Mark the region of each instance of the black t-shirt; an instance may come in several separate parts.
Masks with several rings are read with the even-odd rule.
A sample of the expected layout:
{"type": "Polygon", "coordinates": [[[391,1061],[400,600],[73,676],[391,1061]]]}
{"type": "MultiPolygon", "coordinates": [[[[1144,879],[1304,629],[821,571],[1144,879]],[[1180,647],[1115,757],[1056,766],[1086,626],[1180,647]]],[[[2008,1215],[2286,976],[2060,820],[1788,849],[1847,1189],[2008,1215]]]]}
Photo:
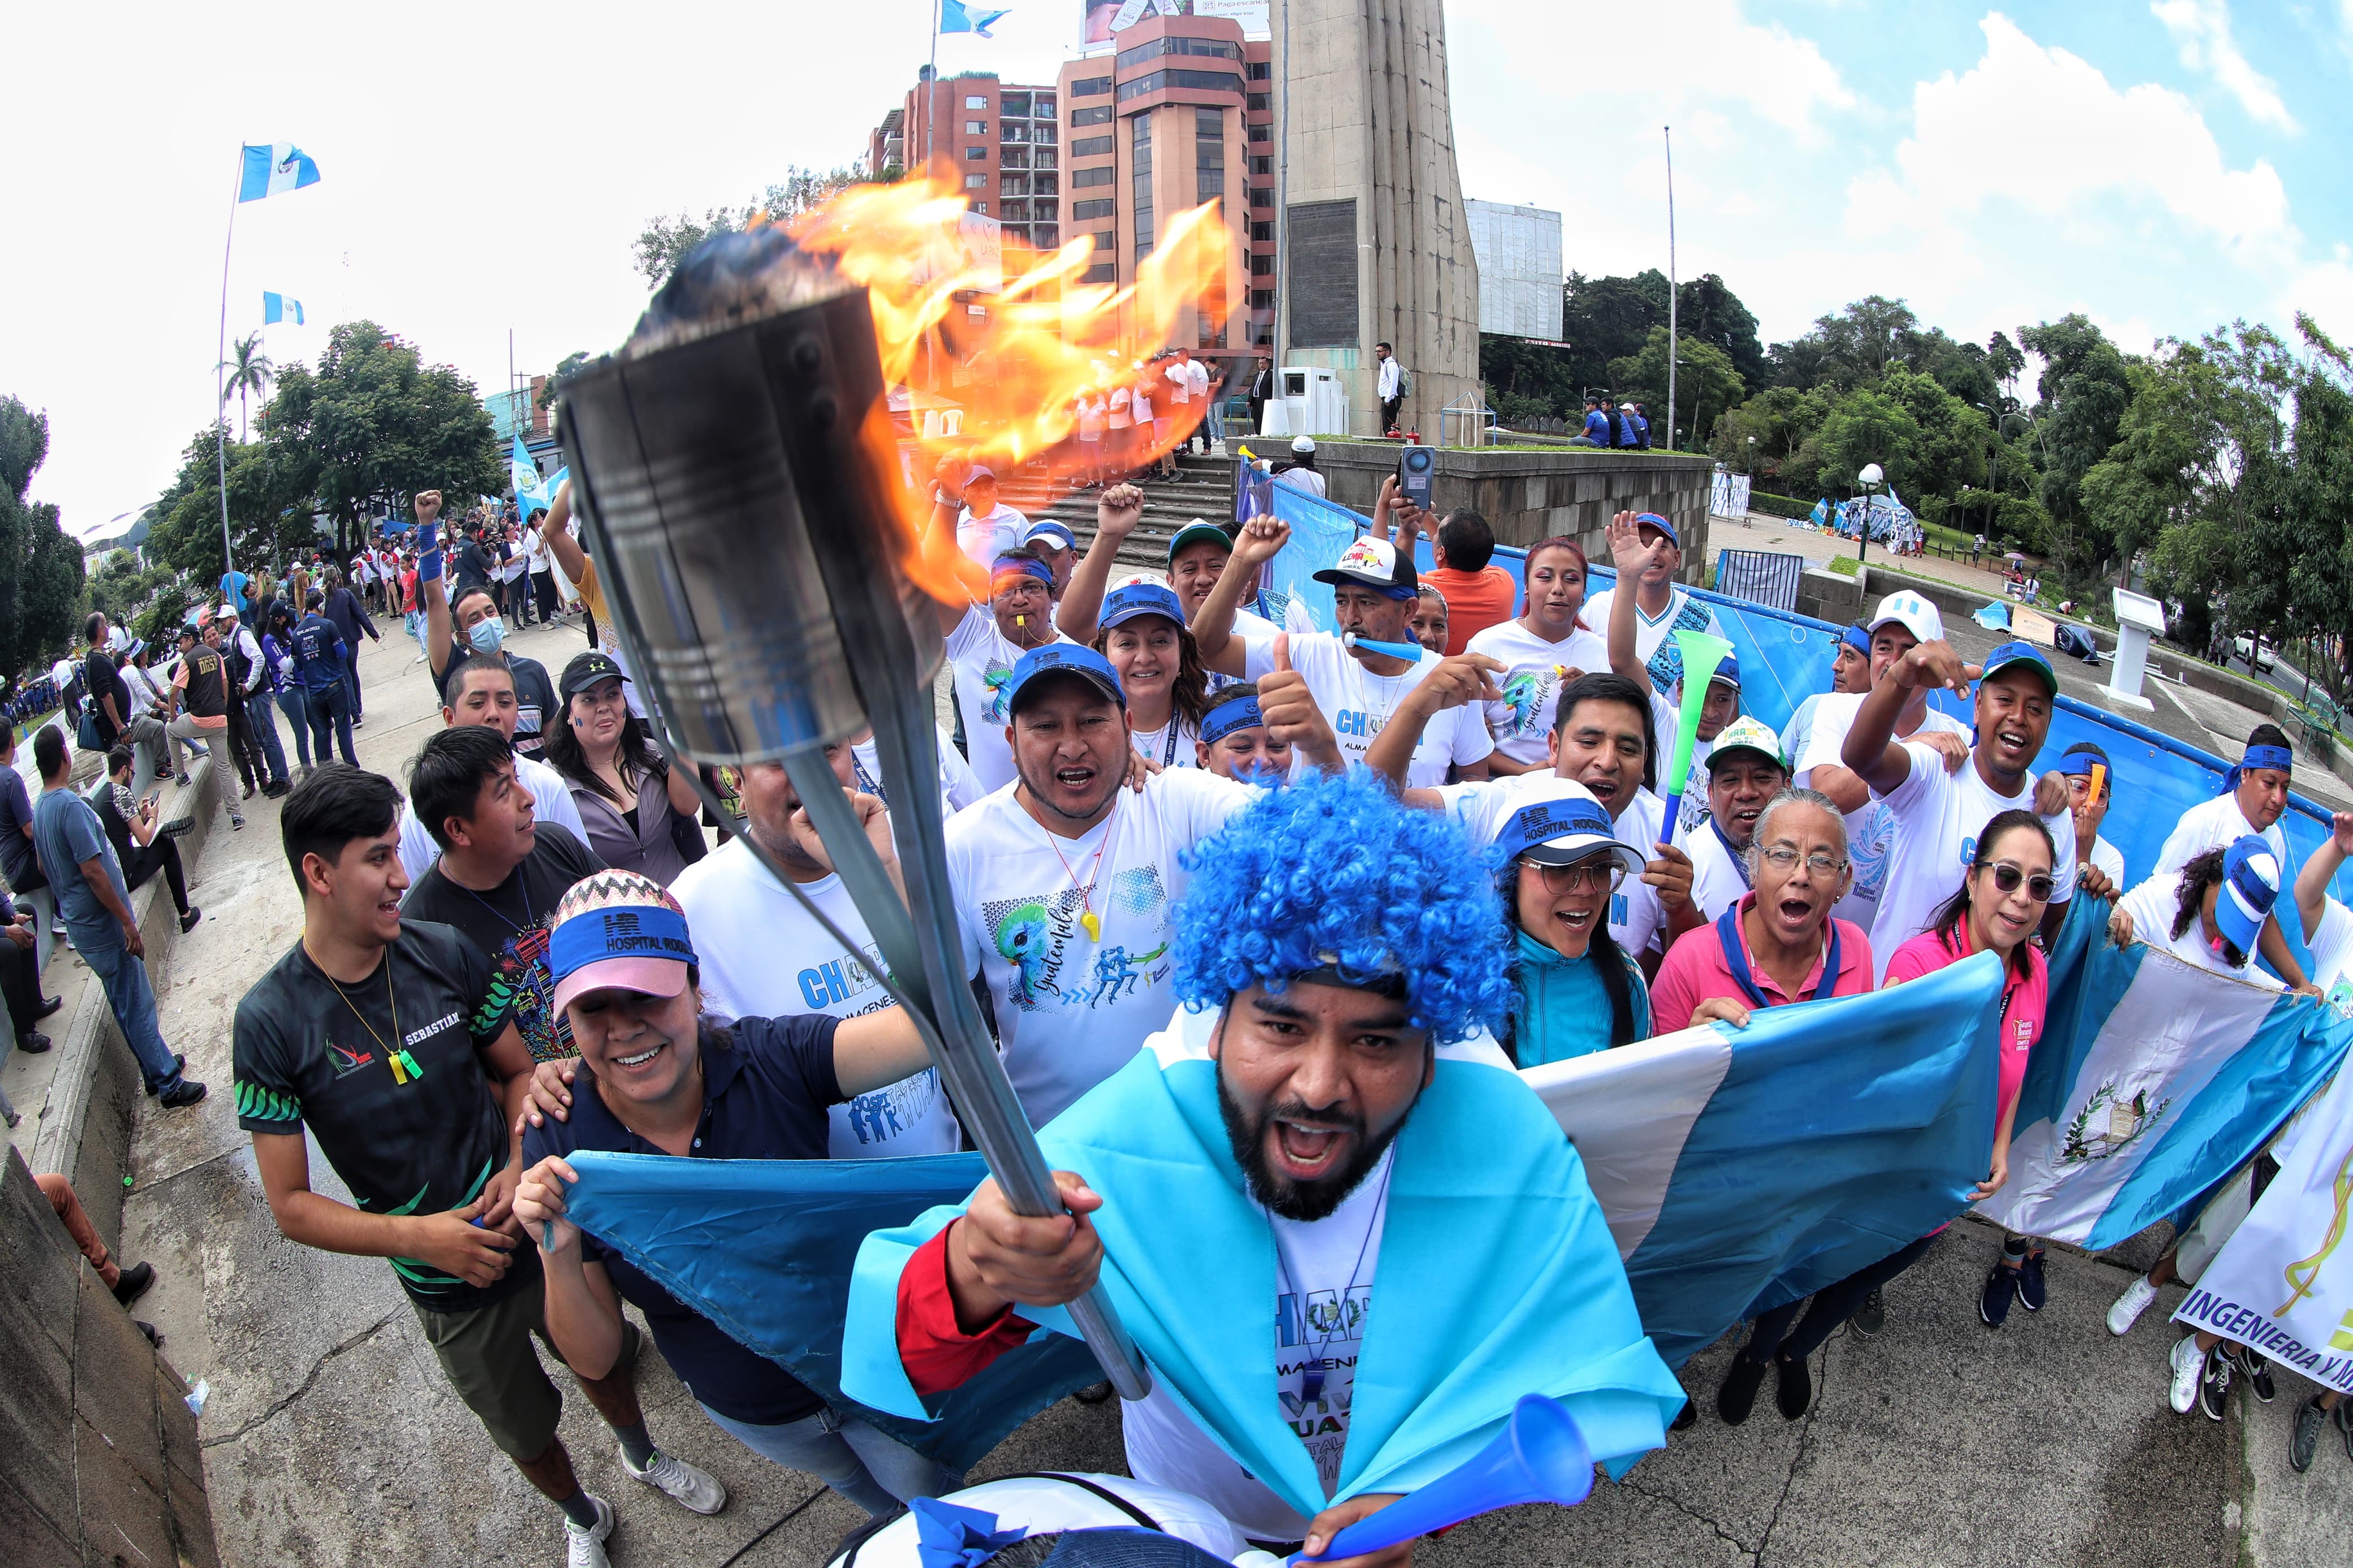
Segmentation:
{"type": "Polygon", "coordinates": [[[122,727],[109,721],[104,700],[110,694],[114,700],[116,712],[126,725],[132,712],[129,690],[111,656],[104,648],[91,647],[87,654],[83,665],[85,690],[90,699],[102,746],[111,746],[123,732],[122,727]]]}
{"type": "MultiPolygon", "coordinates": [[[[517,725],[513,744],[518,752],[543,761],[543,728],[559,711],[555,689],[543,665],[530,657],[510,652],[503,655],[512,676],[517,700],[517,725]]],[[[470,650],[461,636],[453,644],[448,664],[434,674],[438,692],[445,708],[448,704],[448,675],[470,650]]]]}
{"type": "Polygon", "coordinates": [[[186,673],[185,702],[187,713],[198,717],[212,718],[224,717],[227,710],[224,660],[217,650],[198,642],[182,658],[186,673]]]}
{"type": "MultiPolygon", "coordinates": [[[[839,1020],[824,1014],[775,1018],[744,1017],[732,1026],[733,1044],[722,1049],[703,1037],[705,1102],[691,1159],[824,1159],[828,1148],[828,1107],[844,1100],[834,1068],[833,1040],[839,1020]]],[[[614,1248],[583,1232],[583,1259],[603,1264],[619,1295],[642,1309],[664,1358],[701,1401],[734,1420],[760,1426],[795,1420],[818,1410],[822,1401],[782,1367],[738,1342],[712,1321],[680,1302],[614,1248]]],[[[567,1155],[583,1149],[670,1157],[668,1152],[639,1137],[613,1116],[584,1072],[568,1122],[554,1121],[525,1132],[526,1169],[549,1154],[567,1155]]]]}
{"type": "Polygon", "coordinates": [[[503,999],[535,1062],[575,1055],[568,1020],[553,1007],[554,983],[547,961],[549,932],[558,901],[576,880],[604,868],[600,860],[568,828],[543,821],[537,825],[533,850],[497,889],[480,894],[449,880],[439,859],[412,884],[401,905],[404,919],[440,922],[454,927],[491,961],[492,991],[503,999]]]}
{"type": "Polygon", "coordinates": [[[497,562],[492,552],[481,539],[470,539],[458,551],[456,560],[458,595],[451,595],[453,608],[457,595],[476,588],[487,588],[497,562]]]}
{"type": "MultiPolygon", "coordinates": [[[[510,994],[495,982],[490,961],[456,930],[405,919],[382,968],[356,984],[337,986],[297,943],[240,999],[232,1029],[237,1125],[249,1131],[299,1135],[307,1127],[364,1213],[423,1215],[470,1204],[509,1157],[507,1122],[478,1054],[500,1038],[509,1020],[510,994]]],[[[480,1289],[410,1258],[390,1260],[405,1289],[420,1304],[442,1312],[484,1306],[536,1276],[537,1250],[527,1245],[513,1249],[514,1263],[501,1282],[480,1289]]]]}

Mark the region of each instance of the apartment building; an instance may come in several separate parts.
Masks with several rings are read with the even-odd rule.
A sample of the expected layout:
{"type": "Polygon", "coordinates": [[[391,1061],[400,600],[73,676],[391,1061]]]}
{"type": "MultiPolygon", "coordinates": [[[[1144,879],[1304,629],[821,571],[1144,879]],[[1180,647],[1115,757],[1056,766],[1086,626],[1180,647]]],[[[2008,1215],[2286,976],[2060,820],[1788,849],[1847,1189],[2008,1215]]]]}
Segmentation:
{"type": "Polygon", "coordinates": [[[870,135],[869,167],[876,171],[932,166],[960,184],[971,210],[1000,220],[1006,239],[1045,250],[1064,243],[1060,204],[1062,193],[1058,88],[1008,84],[986,72],[933,79],[927,66],[914,87],[870,135]]]}

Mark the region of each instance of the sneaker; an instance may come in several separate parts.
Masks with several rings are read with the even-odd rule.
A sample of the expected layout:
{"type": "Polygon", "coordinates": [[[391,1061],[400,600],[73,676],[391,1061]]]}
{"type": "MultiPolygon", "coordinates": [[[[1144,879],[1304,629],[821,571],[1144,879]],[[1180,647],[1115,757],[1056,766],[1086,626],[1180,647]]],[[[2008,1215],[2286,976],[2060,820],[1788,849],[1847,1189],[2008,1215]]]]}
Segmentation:
{"type": "Polygon", "coordinates": [[[651,1463],[642,1470],[631,1464],[625,1450],[621,1454],[622,1468],[634,1478],[664,1493],[688,1510],[705,1515],[716,1514],[724,1505],[728,1498],[723,1484],[702,1469],[657,1448],[651,1463]]]}
{"type": "Polygon", "coordinates": [[[164,824],[157,831],[157,836],[164,837],[178,837],[192,832],[195,825],[195,816],[183,815],[164,824]]]}
{"type": "Polygon", "coordinates": [[[203,915],[202,907],[192,905],[186,913],[179,918],[179,930],[182,934],[187,933],[199,922],[203,915]]]}
{"type": "Polygon", "coordinates": [[[1885,1319],[1884,1302],[1881,1287],[1874,1287],[1849,1321],[1858,1335],[1866,1338],[1875,1336],[1883,1331],[1885,1319]]]}
{"type": "Polygon", "coordinates": [[[2018,1272],[2017,1291],[2019,1304],[2030,1312],[2042,1310],[2047,1298],[2044,1267],[2044,1250],[2037,1247],[2027,1254],[2018,1272]]]}
{"type": "Polygon", "coordinates": [[[2291,1430],[2289,1461],[2294,1471],[2302,1473],[2307,1470],[2315,1454],[2319,1437],[2329,1423],[2330,1411],[2321,1405],[2319,1394],[2308,1398],[2295,1412],[2291,1430]]]}
{"type": "Polygon", "coordinates": [[[1728,1426],[1740,1426],[1748,1416],[1767,1370],[1767,1363],[1752,1359],[1744,1351],[1735,1355],[1719,1389],[1717,1403],[1719,1416],[1728,1426]]]}
{"type": "Polygon", "coordinates": [[[118,1302],[127,1307],[151,1287],[154,1279],[154,1272],[151,1264],[144,1261],[121,1270],[111,1292],[118,1302]]]}
{"type": "Polygon", "coordinates": [[[183,770],[176,773],[174,776],[175,784],[181,788],[187,788],[192,786],[192,780],[189,773],[183,770]]]}
{"type": "Polygon", "coordinates": [[[2171,1371],[2169,1402],[2176,1414],[2189,1415],[2197,1405],[2203,1358],[2196,1344],[2196,1337],[2193,1333],[2185,1336],[2173,1347],[2168,1359],[2171,1371]]]}
{"type": "Polygon", "coordinates": [[[2197,1401],[2200,1409],[2211,1421],[2221,1421],[2231,1385],[2235,1363],[2226,1343],[2218,1343],[2214,1348],[2203,1353],[2197,1401]]]}
{"type": "Polygon", "coordinates": [[[1777,1406],[1785,1419],[1794,1421],[1803,1416],[1810,1405],[1813,1391],[1808,1359],[1778,1355],[1775,1363],[1778,1373],[1777,1386],[1777,1406]]]}
{"type": "Polygon", "coordinates": [[[614,1511],[608,1503],[592,1494],[585,1494],[595,1509],[597,1521],[594,1527],[585,1529],[565,1519],[565,1525],[568,1553],[566,1568],[611,1568],[605,1546],[617,1522],[614,1511]]]}
{"type": "Polygon", "coordinates": [[[2353,1403],[2341,1399],[2329,1414],[2343,1436],[2349,1459],[2353,1458],[2353,1403]]]}
{"type": "Polygon", "coordinates": [[[2148,1283],[2145,1276],[2136,1276],[2109,1310],[2105,1321],[2108,1332],[2120,1337],[2128,1333],[2139,1318],[2156,1300],[2158,1288],[2148,1283]]]}
{"type": "Polygon", "coordinates": [[[2260,1353],[2242,1345],[2232,1344],[2226,1347],[2241,1373],[2244,1374],[2254,1395],[2261,1403],[2269,1404],[2274,1399],[2276,1390],[2268,1359],[2260,1353]]]}
{"type": "Polygon", "coordinates": [[[264,785],[261,792],[266,798],[274,799],[281,798],[290,792],[291,786],[289,781],[281,778],[270,781],[264,785]]]}
{"type": "Polygon", "coordinates": [[[2003,1325],[2011,1303],[2018,1296],[2019,1271],[1997,1263],[1989,1273],[1980,1295],[1979,1310],[1981,1321],[1990,1327],[1999,1328],[2003,1325]]]}
{"type": "Polygon", "coordinates": [[[354,715],[352,721],[352,728],[356,731],[364,727],[364,716],[354,715]]]}
{"type": "Polygon", "coordinates": [[[171,1089],[163,1092],[160,1097],[161,1104],[166,1109],[179,1109],[198,1103],[206,1097],[207,1089],[204,1083],[183,1078],[171,1089]]]}
{"type": "Polygon", "coordinates": [[[28,1031],[16,1037],[16,1048],[27,1055],[43,1054],[52,1048],[52,1041],[46,1034],[37,1031],[28,1031]]]}
{"type": "Polygon", "coordinates": [[[232,805],[228,813],[230,825],[233,830],[241,830],[246,825],[245,817],[232,805]]]}

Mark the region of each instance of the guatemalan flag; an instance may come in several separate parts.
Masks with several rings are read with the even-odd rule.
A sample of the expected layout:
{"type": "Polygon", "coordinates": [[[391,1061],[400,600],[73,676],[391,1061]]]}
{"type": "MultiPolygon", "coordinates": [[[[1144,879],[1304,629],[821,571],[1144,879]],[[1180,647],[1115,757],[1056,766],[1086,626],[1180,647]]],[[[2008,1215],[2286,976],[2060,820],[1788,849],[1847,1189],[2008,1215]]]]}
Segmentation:
{"type": "Polygon", "coordinates": [[[298,326],[305,323],[302,305],[300,301],[275,292],[265,291],[263,295],[264,324],[274,324],[290,321],[298,326]]]}
{"type": "Polygon", "coordinates": [[[1005,9],[981,10],[968,6],[964,0],[939,0],[939,30],[942,34],[966,32],[984,37],[992,37],[988,28],[1008,12],[1005,9]]]}
{"type": "Polygon", "coordinates": [[[2322,1002],[2216,974],[2138,942],[2120,951],[2105,939],[2108,901],[2078,898],[2051,955],[2051,1008],[2021,1086],[2006,1187],[1978,1210],[2013,1231],[2101,1250],[2164,1218],[2187,1226],[2210,1193],[2254,1154],[2336,1071],[2353,1039],[2353,1025],[2322,1002]]]}
{"type": "Polygon", "coordinates": [[[321,174],[313,160],[289,142],[266,145],[245,145],[242,150],[242,175],[237,201],[243,204],[317,184],[321,174]]]}

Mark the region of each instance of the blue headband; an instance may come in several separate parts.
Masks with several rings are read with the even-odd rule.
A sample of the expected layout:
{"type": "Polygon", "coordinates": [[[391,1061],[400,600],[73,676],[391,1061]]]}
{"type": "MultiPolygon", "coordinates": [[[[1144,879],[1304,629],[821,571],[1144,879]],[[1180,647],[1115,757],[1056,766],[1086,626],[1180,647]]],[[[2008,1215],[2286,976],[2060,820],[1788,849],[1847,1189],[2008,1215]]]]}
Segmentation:
{"type": "Polygon", "coordinates": [[[1860,626],[1849,625],[1841,630],[1841,641],[1868,658],[1872,652],[1871,638],[1867,631],[1860,626]]]}
{"type": "Polygon", "coordinates": [[[1214,744],[1228,735],[1239,731],[1261,727],[1264,721],[1259,701],[1255,695],[1245,695],[1228,699],[1209,708],[1202,721],[1199,739],[1206,744],[1214,744]]]}
{"type": "Polygon", "coordinates": [[[1031,575],[1051,588],[1052,575],[1050,569],[1043,563],[1031,556],[1007,555],[997,558],[991,568],[992,589],[997,579],[1006,574],[1016,574],[1031,575]]]}
{"type": "Polygon", "coordinates": [[[2220,794],[2230,794],[2234,792],[2245,770],[2252,768],[2266,768],[2287,772],[2293,772],[2293,754],[2289,747],[2262,744],[2247,746],[2241,763],[2226,771],[2220,794]]]}
{"type": "Polygon", "coordinates": [[[590,964],[610,959],[648,958],[697,964],[684,915],[659,905],[646,904],[585,910],[570,916],[554,928],[549,939],[548,960],[551,974],[559,984],[575,972],[590,964]]]}

